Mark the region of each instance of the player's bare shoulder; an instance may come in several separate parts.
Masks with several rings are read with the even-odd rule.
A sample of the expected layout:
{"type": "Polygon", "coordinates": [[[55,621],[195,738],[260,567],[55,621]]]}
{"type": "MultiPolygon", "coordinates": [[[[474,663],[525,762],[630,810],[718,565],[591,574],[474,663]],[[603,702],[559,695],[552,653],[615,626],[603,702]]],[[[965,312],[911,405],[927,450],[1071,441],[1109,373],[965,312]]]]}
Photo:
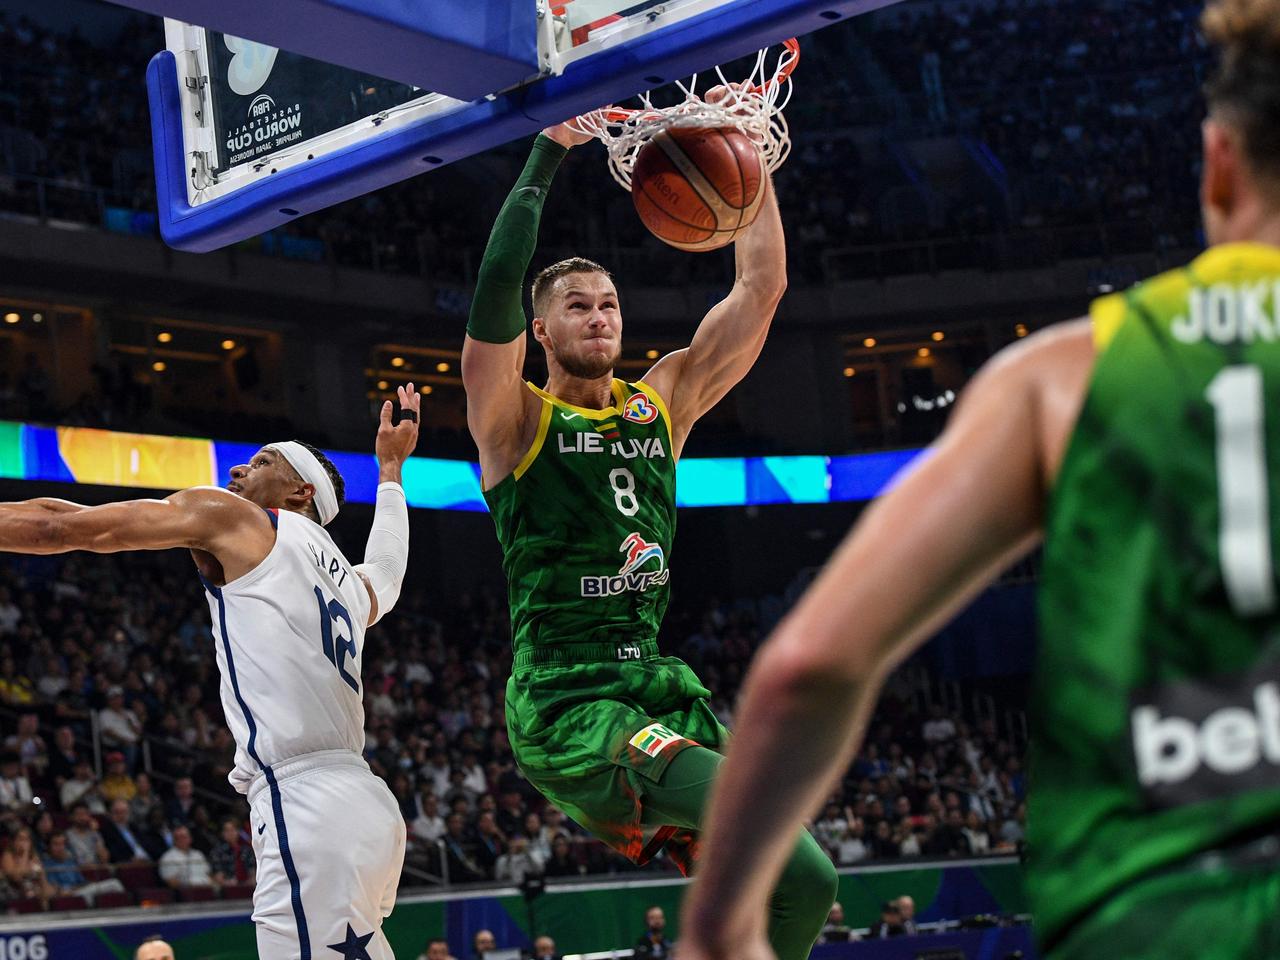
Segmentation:
{"type": "Polygon", "coordinates": [[[1046,482],[1050,484],[1056,475],[1085,399],[1096,358],[1093,324],[1089,319],[1083,318],[1054,325],[1017,342],[999,353],[980,374],[975,387],[1005,393],[1009,403],[1031,403],[1046,482]]]}

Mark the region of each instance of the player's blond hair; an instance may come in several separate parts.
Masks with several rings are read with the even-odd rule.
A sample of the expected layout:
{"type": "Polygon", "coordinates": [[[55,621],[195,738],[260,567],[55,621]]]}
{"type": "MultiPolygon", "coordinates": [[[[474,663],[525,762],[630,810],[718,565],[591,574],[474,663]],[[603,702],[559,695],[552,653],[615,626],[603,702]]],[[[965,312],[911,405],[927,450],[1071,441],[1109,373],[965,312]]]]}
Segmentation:
{"type": "Polygon", "coordinates": [[[542,317],[546,315],[550,295],[557,281],[567,275],[581,273],[600,273],[611,280],[612,276],[606,268],[595,262],[582,257],[574,257],[560,261],[545,268],[536,275],[532,285],[531,295],[535,316],[542,317]]]}
{"type": "Polygon", "coordinates": [[[1280,0],[1210,0],[1202,16],[1202,28],[1206,39],[1220,51],[1220,65],[1205,87],[1212,114],[1240,132],[1245,153],[1256,173],[1280,185],[1280,0]]]}

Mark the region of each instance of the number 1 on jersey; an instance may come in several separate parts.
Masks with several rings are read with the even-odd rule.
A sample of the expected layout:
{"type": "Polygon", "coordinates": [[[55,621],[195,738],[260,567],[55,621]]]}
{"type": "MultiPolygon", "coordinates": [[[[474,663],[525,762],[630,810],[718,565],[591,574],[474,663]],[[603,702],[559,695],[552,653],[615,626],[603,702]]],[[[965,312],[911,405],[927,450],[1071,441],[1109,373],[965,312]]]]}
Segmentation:
{"type": "Polygon", "coordinates": [[[1222,369],[1210,384],[1206,394],[1216,413],[1216,463],[1220,509],[1219,552],[1224,582],[1235,613],[1245,617],[1269,613],[1276,605],[1268,494],[1263,377],[1261,369],[1255,365],[1238,365],[1222,369]]]}

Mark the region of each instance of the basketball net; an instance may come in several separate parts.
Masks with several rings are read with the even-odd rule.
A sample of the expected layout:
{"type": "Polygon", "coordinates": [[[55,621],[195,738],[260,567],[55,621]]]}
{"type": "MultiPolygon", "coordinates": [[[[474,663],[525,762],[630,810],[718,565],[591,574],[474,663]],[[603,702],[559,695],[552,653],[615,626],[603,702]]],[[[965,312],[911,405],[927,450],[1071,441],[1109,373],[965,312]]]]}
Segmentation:
{"type": "Polygon", "coordinates": [[[728,88],[724,98],[709,104],[698,95],[698,73],[687,82],[675,83],[685,98],[675,106],[659,107],[653,104],[650,90],[639,95],[639,108],[607,106],[569,121],[570,127],[601,140],[608,150],[610,173],[621,186],[630,192],[632,168],[641,149],[660,131],[675,127],[699,129],[735,127],[757,147],[770,173],[787,159],[791,145],[783,111],[791,96],[791,73],[800,59],[797,39],[786,40],[769,70],[769,48],[759,51],[752,72],[743,83],[731,84],[719,66],[713,68],[720,85],[728,88]]]}

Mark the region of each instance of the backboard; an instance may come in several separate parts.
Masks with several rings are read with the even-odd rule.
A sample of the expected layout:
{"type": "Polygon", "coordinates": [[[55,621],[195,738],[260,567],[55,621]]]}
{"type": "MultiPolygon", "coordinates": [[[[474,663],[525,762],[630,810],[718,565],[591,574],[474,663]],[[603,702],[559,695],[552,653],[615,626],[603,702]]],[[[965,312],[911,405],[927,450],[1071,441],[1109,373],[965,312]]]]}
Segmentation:
{"type": "Polygon", "coordinates": [[[166,20],[166,48],[147,69],[162,233],[169,245],[191,251],[211,250],[259,234],[309,213],[535,132],[542,128],[773,44],[897,1],[891,0],[471,0],[275,0],[268,6],[253,0],[122,0],[134,7],[188,18],[166,20]],[[335,46],[334,29],[346,30],[350,42],[335,46]]]}

